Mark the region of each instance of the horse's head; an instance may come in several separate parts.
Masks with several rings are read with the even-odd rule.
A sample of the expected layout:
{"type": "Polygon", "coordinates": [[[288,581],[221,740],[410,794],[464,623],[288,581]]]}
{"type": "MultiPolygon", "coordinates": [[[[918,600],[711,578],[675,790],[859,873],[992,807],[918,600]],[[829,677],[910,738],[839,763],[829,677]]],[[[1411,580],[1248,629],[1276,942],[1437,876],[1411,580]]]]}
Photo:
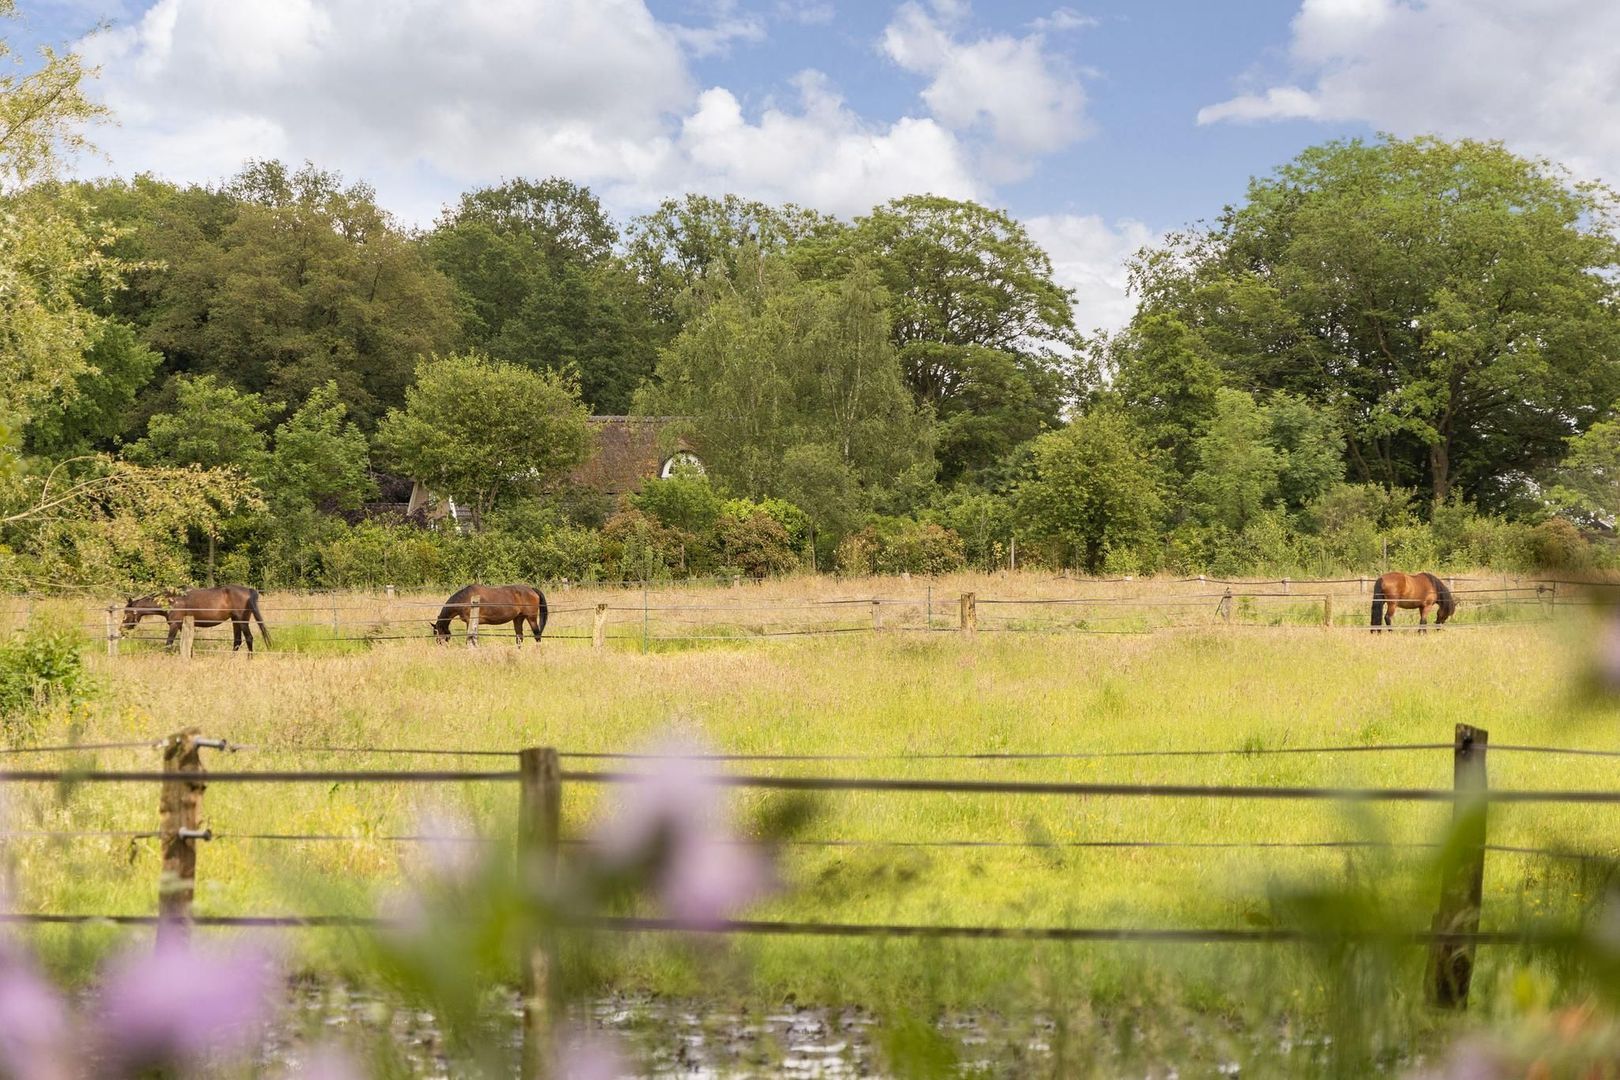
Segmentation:
{"type": "Polygon", "coordinates": [[[126,605],[123,612],[121,630],[126,633],[136,628],[141,619],[149,615],[166,616],[168,611],[157,594],[149,594],[139,598],[126,598],[126,605]]]}
{"type": "Polygon", "coordinates": [[[447,619],[437,623],[429,622],[430,631],[439,644],[448,644],[450,639],[449,620],[447,619]]]}

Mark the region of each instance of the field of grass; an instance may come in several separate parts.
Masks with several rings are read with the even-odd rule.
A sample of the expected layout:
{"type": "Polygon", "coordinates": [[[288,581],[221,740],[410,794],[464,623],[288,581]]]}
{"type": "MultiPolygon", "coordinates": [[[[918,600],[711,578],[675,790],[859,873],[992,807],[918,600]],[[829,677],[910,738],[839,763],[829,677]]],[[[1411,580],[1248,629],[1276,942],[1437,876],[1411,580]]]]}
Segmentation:
{"type": "MultiPolygon", "coordinates": [[[[1146,634],[893,633],[787,638],[772,643],[662,642],[642,653],[635,635],[600,651],[574,640],[472,651],[419,641],[333,642],[324,650],[286,630],[254,658],[200,650],[194,660],[127,647],[117,661],[92,653],[103,697],[74,728],[43,732],[40,741],[152,738],[190,726],[255,748],[206,758],[211,768],[509,768],[499,759],[404,758],[313,749],[332,746],[634,751],[674,732],[725,752],[882,754],[1284,747],[1389,742],[1448,742],[1457,721],[1488,728],[1492,742],[1620,748],[1620,708],[1584,693],[1585,624],[1577,617],[1425,635],[1332,633],[1307,625],[1251,631],[1217,626],[1146,634]]],[[[782,853],[783,892],[749,914],[791,920],[1032,926],[1257,927],[1291,921],[1290,895],[1355,884],[1376,897],[1385,919],[1426,929],[1435,901],[1432,852],[1327,849],[822,847],[798,843],[782,853]]],[[[647,938],[623,943],[597,971],[614,988],[765,1001],[845,1002],[892,1009],[1037,1009],[1044,1014],[1168,997],[1197,1013],[1268,1028],[1290,1015],[1328,1017],[1336,1006],[1333,966],[1296,947],[899,942],[784,938],[743,939],[720,951],[647,938]]],[[[518,799],[515,784],[431,788],[369,784],[246,786],[218,783],[207,791],[206,820],[219,837],[200,851],[198,914],[365,913],[402,882],[409,846],[374,838],[412,831],[422,813],[448,804],[494,836],[510,833],[518,799]],[[230,838],[245,833],[351,834],[361,840],[292,843],[230,838]]],[[[841,792],[824,798],[798,840],[1438,841],[1451,808],[1430,806],[841,792]]],[[[1450,751],[1022,761],[906,761],[747,764],[746,771],[833,775],[1286,785],[1450,787],[1450,751]]],[[[151,839],[13,839],[17,910],[146,914],[154,909],[159,856],[151,839]]],[[[1586,911],[1605,883],[1595,864],[1492,852],[1487,861],[1484,929],[1509,928],[1586,911]]],[[[8,808],[11,830],[144,830],[156,827],[152,787],[83,785],[18,792],[8,808]]],[[[1620,856],[1620,807],[1493,807],[1490,842],[1620,856]]],[[[1493,787],[1613,788],[1612,760],[1502,753],[1489,759],[1493,787]]],[[[1485,1003],[1524,994],[1525,979],[1560,994],[1558,967],[1508,949],[1484,950],[1477,994],[1485,1003]]],[[[69,969],[122,932],[95,928],[37,935],[55,964],[69,969]]],[[[574,784],[564,791],[565,830],[579,835],[599,811],[600,788],[574,784]]],[[[1422,956],[1415,949],[1390,959],[1388,993],[1419,999],[1422,956]]],[[[340,934],[300,936],[305,964],[340,968],[347,962],[340,934]]],[[[74,758],[101,767],[156,767],[155,751],[120,749],[74,758]]],[[[1051,585],[1015,578],[999,582],[1004,595],[1038,596],[1051,585]]],[[[737,796],[745,822],[763,814],[768,795],[737,796]]],[[[680,590],[720,606],[741,589],[680,590]]],[[[838,598],[857,590],[836,582],[797,600],[838,598]]]]}

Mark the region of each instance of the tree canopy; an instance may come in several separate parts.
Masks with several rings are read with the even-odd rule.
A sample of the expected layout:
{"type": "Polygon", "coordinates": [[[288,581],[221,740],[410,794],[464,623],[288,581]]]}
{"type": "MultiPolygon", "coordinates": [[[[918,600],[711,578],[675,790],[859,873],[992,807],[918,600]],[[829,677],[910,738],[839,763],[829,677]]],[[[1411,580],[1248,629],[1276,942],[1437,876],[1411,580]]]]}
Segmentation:
{"type": "Polygon", "coordinates": [[[1328,143],[1308,150],[1270,176],[1252,181],[1245,204],[1226,210],[1211,228],[1188,232],[1138,261],[1133,277],[1143,303],[1134,328],[1171,316],[1192,333],[1188,347],[1211,357],[1234,386],[1295,392],[1338,417],[1346,437],[1349,470],[1356,479],[1394,486],[1422,486],[1440,503],[1455,490],[1486,505],[1505,506],[1525,491],[1526,479],[1558,460],[1567,439],[1603,416],[1620,393],[1620,323],[1616,195],[1597,183],[1579,182],[1550,162],[1517,157],[1498,144],[1421,138],[1328,143]]]}

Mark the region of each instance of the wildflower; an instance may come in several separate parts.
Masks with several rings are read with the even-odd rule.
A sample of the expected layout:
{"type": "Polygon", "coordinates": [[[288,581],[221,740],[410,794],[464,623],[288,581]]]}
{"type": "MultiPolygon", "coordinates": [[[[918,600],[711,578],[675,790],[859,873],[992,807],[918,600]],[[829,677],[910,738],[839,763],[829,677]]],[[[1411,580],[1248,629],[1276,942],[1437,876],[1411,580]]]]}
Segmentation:
{"type": "Polygon", "coordinates": [[[597,849],[610,865],[651,864],[654,889],[671,918],[694,928],[715,925],[762,896],[770,886],[770,867],[762,852],[750,845],[738,843],[726,829],[724,791],[699,753],[689,746],[671,746],[655,757],[656,766],[624,792],[619,809],[597,830],[597,849]]]}
{"type": "Polygon", "coordinates": [[[242,1050],[258,1036],[258,1027],[269,1015],[277,982],[276,969],[265,952],[248,947],[225,952],[204,952],[175,942],[153,951],[140,950],[127,953],[110,964],[102,982],[100,1019],[107,1059],[128,1070],[173,1063],[199,1063],[213,1054],[227,1054],[242,1050]]]}
{"type": "Polygon", "coordinates": [[[557,1075],[572,1080],[614,1080],[634,1074],[628,1067],[616,1041],[600,1033],[577,1029],[564,1036],[559,1045],[557,1075]]]}
{"type": "Polygon", "coordinates": [[[68,1063],[69,1023],[66,1007],[55,989],[26,958],[8,949],[0,948],[0,1072],[13,1076],[52,1080],[72,1074],[68,1063]]]}

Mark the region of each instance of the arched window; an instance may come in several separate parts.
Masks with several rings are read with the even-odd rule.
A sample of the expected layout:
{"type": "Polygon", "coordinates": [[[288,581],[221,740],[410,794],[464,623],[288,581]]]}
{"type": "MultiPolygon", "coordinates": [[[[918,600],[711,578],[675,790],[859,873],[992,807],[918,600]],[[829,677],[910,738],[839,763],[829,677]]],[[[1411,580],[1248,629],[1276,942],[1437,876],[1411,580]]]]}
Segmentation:
{"type": "Polygon", "coordinates": [[[676,452],[664,461],[659,472],[660,479],[669,479],[678,471],[706,475],[706,470],[701,460],[693,453],[684,450],[676,452]]]}

